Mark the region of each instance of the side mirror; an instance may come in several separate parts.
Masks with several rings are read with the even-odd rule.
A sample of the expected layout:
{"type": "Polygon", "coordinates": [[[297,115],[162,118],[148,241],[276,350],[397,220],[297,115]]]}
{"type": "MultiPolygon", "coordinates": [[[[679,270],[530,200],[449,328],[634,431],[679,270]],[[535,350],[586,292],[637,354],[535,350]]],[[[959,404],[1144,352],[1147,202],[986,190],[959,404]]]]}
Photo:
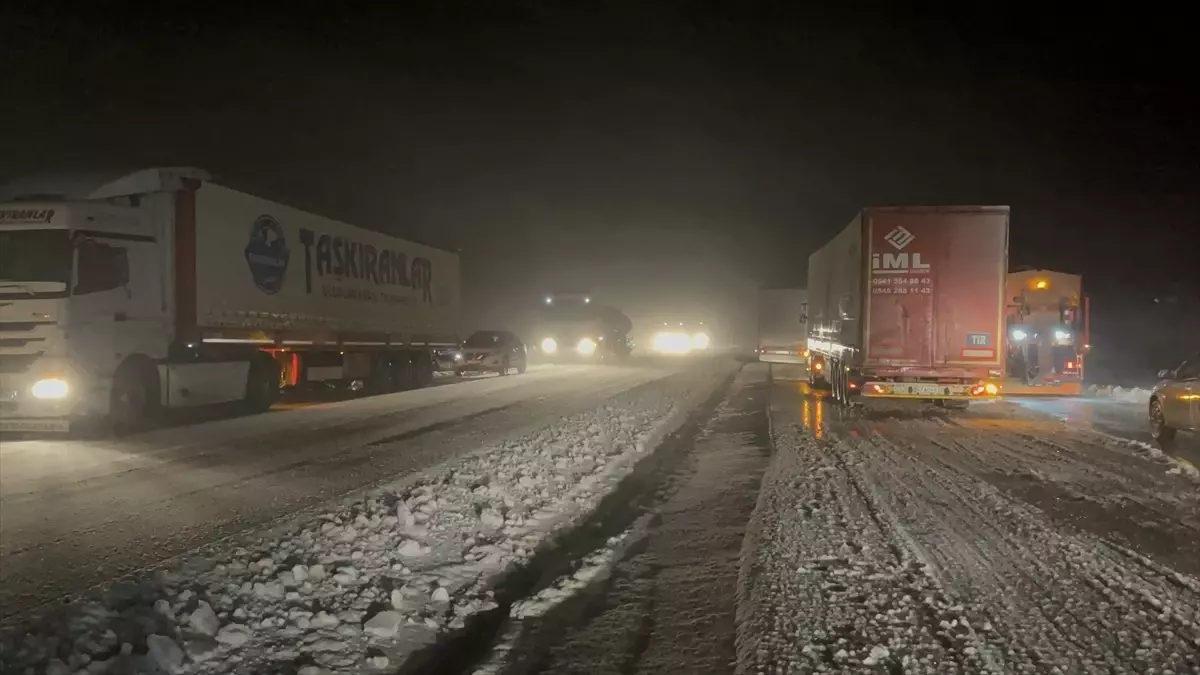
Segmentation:
{"type": "Polygon", "coordinates": [[[1165,379],[1174,379],[1174,371],[1170,369],[1163,369],[1158,372],[1157,376],[1160,380],[1165,379]]]}

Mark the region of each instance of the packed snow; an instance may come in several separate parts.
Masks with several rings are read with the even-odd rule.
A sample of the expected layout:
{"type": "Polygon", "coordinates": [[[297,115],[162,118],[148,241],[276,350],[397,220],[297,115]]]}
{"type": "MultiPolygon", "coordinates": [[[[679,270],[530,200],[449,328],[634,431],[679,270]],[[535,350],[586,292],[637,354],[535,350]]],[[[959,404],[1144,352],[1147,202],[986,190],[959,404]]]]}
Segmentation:
{"type": "Polygon", "coordinates": [[[402,661],[411,650],[463,625],[472,614],[494,608],[492,586],[510,569],[528,560],[536,550],[589,513],[610,489],[728,374],[733,365],[718,361],[619,395],[595,411],[568,417],[539,431],[498,443],[414,477],[351,498],[327,513],[282,524],[274,529],[180,561],[137,580],[116,584],[94,600],[73,604],[37,623],[6,632],[0,650],[0,671],[106,674],[163,672],[181,674],[377,672],[402,661]]]}
{"type": "Polygon", "coordinates": [[[1022,419],[1001,408],[959,417],[843,414],[830,410],[810,416],[806,412],[824,402],[777,407],[773,432],[776,449],[748,534],[755,545],[746,549],[739,598],[739,669],[749,673],[1200,673],[1200,580],[1196,577],[1200,503],[1189,477],[1162,472],[1157,460],[1094,434],[1078,433],[1053,420],[1022,419]]]}
{"type": "Polygon", "coordinates": [[[1146,404],[1149,402],[1151,391],[1147,389],[1105,385],[1089,385],[1086,390],[1087,395],[1099,398],[1107,398],[1122,402],[1146,404]]]}

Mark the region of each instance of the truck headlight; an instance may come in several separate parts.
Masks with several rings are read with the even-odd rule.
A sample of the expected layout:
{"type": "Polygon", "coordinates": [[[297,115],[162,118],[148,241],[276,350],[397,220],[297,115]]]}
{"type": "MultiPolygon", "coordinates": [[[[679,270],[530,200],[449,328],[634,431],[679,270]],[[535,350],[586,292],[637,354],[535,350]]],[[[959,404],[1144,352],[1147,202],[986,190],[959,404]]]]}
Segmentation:
{"type": "Polygon", "coordinates": [[[68,396],[70,388],[67,381],[59,378],[47,378],[36,381],[31,388],[31,394],[38,399],[61,399],[68,396]]]}
{"type": "Polygon", "coordinates": [[[548,337],[541,341],[541,348],[544,353],[553,354],[557,352],[558,345],[555,339],[548,337]]]}
{"type": "Polygon", "coordinates": [[[1069,331],[1060,329],[1055,329],[1055,339],[1060,341],[1064,341],[1070,339],[1071,335],[1069,331]]]}
{"type": "Polygon", "coordinates": [[[1022,341],[1026,339],[1027,335],[1026,331],[1019,329],[1013,329],[1011,332],[1011,336],[1014,341],[1022,341]]]}
{"type": "Polygon", "coordinates": [[[597,346],[596,342],[589,338],[584,337],[578,342],[576,349],[581,356],[591,356],[596,350],[597,346]]]}
{"type": "Polygon", "coordinates": [[[685,333],[664,331],[657,333],[653,336],[652,345],[653,350],[657,352],[671,354],[686,354],[692,349],[692,338],[685,333]]]}
{"type": "Polygon", "coordinates": [[[703,350],[708,348],[710,343],[710,338],[706,333],[701,332],[693,335],[691,339],[691,345],[693,349],[703,350]]]}

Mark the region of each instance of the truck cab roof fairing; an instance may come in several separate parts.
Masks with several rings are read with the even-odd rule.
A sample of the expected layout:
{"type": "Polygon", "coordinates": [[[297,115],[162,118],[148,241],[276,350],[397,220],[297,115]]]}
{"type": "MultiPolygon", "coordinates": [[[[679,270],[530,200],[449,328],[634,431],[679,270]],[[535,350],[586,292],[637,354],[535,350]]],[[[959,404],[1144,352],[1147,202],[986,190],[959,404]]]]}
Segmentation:
{"type": "Polygon", "coordinates": [[[174,191],[182,188],[186,180],[206,181],[210,179],[209,174],[201,169],[189,167],[158,167],[129,172],[85,172],[36,175],[16,180],[0,188],[0,201],[76,201],[99,200],[132,195],[174,191]]]}

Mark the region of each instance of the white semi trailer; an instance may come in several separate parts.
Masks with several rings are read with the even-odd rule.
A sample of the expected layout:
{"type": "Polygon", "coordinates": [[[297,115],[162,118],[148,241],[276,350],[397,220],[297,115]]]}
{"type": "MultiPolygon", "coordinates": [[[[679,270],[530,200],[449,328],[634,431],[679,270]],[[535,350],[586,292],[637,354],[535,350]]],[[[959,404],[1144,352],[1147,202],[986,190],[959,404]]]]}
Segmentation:
{"type": "Polygon", "coordinates": [[[122,175],[24,180],[0,189],[0,430],[66,431],[82,420],[105,419],[126,430],[151,425],[165,409],[241,401],[252,410],[266,410],[284,386],[331,380],[360,383],[377,393],[417,387],[432,381],[435,350],[459,344],[459,260],[457,254],[391,237],[247,194],[211,181],[205,172],[189,168],[155,168],[122,175]]]}

